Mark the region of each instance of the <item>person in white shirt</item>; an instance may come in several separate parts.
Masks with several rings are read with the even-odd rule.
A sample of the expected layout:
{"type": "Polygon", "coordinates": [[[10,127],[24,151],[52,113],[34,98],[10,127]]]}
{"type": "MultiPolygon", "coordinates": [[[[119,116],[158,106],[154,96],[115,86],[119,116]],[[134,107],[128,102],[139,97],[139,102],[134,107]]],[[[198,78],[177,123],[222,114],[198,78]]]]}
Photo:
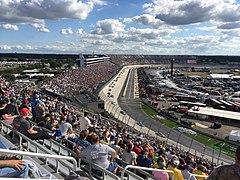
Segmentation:
{"type": "Polygon", "coordinates": [[[60,130],[61,130],[62,137],[67,138],[69,134],[69,131],[70,133],[73,129],[72,130],[72,126],[66,119],[65,122],[64,120],[60,126],[60,130]]]}
{"type": "Polygon", "coordinates": [[[80,125],[80,131],[82,131],[88,129],[90,127],[92,127],[90,119],[88,117],[88,112],[84,112],[84,117],[81,117],[79,121],[80,125]]]}

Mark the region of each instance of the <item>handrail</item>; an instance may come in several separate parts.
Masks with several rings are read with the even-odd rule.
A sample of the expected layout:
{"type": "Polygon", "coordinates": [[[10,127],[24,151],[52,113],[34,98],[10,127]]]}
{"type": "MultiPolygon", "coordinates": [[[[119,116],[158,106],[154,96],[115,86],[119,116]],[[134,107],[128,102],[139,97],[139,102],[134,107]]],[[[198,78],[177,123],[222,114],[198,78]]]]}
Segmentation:
{"type": "Polygon", "coordinates": [[[191,175],[196,176],[194,177],[199,177],[207,179],[208,176],[204,175],[200,175],[191,173],[191,175]]]}
{"type": "MultiPolygon", "coordinates": [[[[6,126],[7,128],[11,129],[13,133],[19,135],[20,141],[20,146],[22,146],[22,141],[23,139],[27,141],[27,149],[29,149],[30,145],[30,144],[34,145],[35,149],[36,147],[36,152],[38,152],[38,148],[39,149],[47,154],[48,153],[50,152],[43,146],[40,145],[42,144],[37,143],[37,142],[30,139],[26,136],[14,129],[10,125],[0,121],[0,123],[2,126],[6,126]]],[[[66,166],[70,169],[77,169],[74,167],[75,165],[74,163],[70,166],[60,159],[56,159],[56,170],[58,173],[59,165],[59,161],[60,161],[62,165],[66,166]]],[[[47,159],[46,157],[46,162],[44,163],[47,163],[47,159]]]]}
{"type": "Polygon", "coordinates": [[[174,172],[170,170],[166,170],[151,168],[144,167],[129,165],[127,165],[123,170],[121,174],[121,180],[124,180],[124,174],[126,170],[130,168],[133,169],[138,169],[150,171],[157,171],[171,173],[173,174],[172,179],[173,180],[174,180],[174,172]]]}
{"type": "Polygon", "coordinates": [[[50,154],[35,153],[22,151],[12,150],[4,149],[0,149],[0,153],[3,153],[22,155],[33,157],[49,158],[55,159],[68,160],[73,162],[73,167],[75,172],[77,169],[77,160],[76,162],[75,158],[67,156],[52,155],[50,154]]]}
{"type": "Polygon", "coordinates": [[[85,158],[82,158],[81,160],[86,163],[89,164],[89,168],[87,169],[85,165],[85,169],[86,169],[91,173],[89,174],[93,175],[92,173],[92,169],[94,169],[94,168],[98,170],[102,171],[102,173],[106,174],[111,177],[111,178],[116,179],[118,180],[119,178],[118,176],[107,170],[97,164],[93,163],[85,158]]]}

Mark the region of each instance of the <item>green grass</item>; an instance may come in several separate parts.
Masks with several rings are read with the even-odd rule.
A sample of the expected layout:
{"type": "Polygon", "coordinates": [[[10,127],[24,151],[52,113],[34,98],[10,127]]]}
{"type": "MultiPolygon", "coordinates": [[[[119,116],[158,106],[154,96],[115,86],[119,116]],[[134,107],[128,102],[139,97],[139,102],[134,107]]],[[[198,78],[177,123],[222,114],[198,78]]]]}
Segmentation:
{"type": "MultiPolygon", "coordinates": [[[[222,152],[230,156],[234,157],[237,146],[234,145],[229,143],[224,142],[214,138],[212,138],[206,135],[201,133],[197,133],[196,135],[191,135],[185,134],[188,136],[199,142],[211,147],[215,149],[221,149],[222,152]]],[[[164,120],[159,120],[162,124],[166,124],[165,125],[174,129],[175,129],[181,125],[171,120],[167,119],[162,119],[164,120]]],[[[142,107],[145,112],[150,116],[154,116],[157,115],[157,112],[156,112],[151,108],[148,106],[144,104],[142,104],[142,107]]]]}
{"type": "Polygon", "coordinates": [[[166,119],[163,120],[160,120],[161,123],[166,125],[167,126],[175,129],[181,125],[173,121],[166,119]]]}
{"type": "Polygon", "coordinates": [[[153,109],[148,106],[144,104],[142,104],[142,108],[146,113],[147,114],[150,116],[156,116],[158,113],[153,110],[153,109]]]}

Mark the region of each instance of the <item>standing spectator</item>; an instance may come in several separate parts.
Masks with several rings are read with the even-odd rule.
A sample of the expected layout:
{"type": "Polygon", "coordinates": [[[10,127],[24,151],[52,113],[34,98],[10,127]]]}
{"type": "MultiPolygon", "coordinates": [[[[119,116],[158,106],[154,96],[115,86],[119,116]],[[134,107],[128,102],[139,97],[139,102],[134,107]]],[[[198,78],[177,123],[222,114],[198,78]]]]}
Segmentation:
{"type": "Polygon", "coordinates": [[[147,167],[151,167],[153,166],[153,162],[152,158],[149,157],[149,150],[146,148],[144,148],[141,155],[140,153],[137,158],[137,164],[138,166],[147,167]]]}
{"type": "Polygon", "coordinates": [[[213,170],[211,174],[209,175],[208,180],[219,180],[217,179],[226,180],[239,180],[240,178],[240,146],[238,146],[235,156],[235,164],[231,165],[227,165],[221,166],[213,170]]]}
{"type": "Polygon", "coordinates": [[[35,129],[31,128],[30,123],[27,119],[29,118],[30,110],[26,108],[23,108],[20,112],[21,116],[14,118],[13,123],[13,127],[21,133],[26,136],[33,140],[46,139],[50,139],[51,137],[48,133],[42,130],[33,130],[35,129]]]}
{"type": "Polygon", "coordinates": [[[36,101],[36,105],[34,111],[35,109],[36,123],[38,123],[44,120],[45,118],[45,107],[44,103],[40,101],[36,101]]]}
{"type": "MultiPolygon", "coordinates": [[[[173,158],[172,161],[171,167],[170,165],[167,169],[168,170],[174,171],[172,172],[174,173],[174,180],[184,180],[183,176],[180,170],[178,169],[177,168],[180,162],[179,162],[178,158],[173,158]]],[[[172,179],[172,175],[173,175],[172,173],[169,173],[169,178],[172,179]]]]}
{"type": "Polygon", "coordinates": [[[87,129],[92,126],[90,121],[88,117],[88,112],[84,112],[84,117],[81,117],[79,121],[80,123],[80,130],[82,131],[86,129],[87,129]]]}
{"type": "Polygon", "coordinates": [[[108,170],[113,173],[116,173],[118,168],[118,166],[116,162],[113,162],[113,161],[116,156],[116,151],[107,145],[99,143],[100,139],[98,135],[93,135],[91,139],[91,143],[93,144],[87,147],[82,151],[80,152],[80,156],[81,158],[85,158],[93,163],[94,163],[108,170]],[[109,155],[111,156],[109,161],[109,155]]]}
{"type": "Polygon", "coordinates": [[[36,122],[36,117],[35,108],[37,104],[38,104],[40,100],[39,99],[39,95],[38,94],[34,94],[33,97],[32,101],[31,102],[32,117],[34,122],[36,122]]]}
{"type": "Polygon", "coordinates": [[[72,127],[72,126],[68,121],[68,119],[67,119],[61,123],[60,127],[61,133],[63,138],[67,138],[69,133],[69,132],[73,130],[72,127]]]}

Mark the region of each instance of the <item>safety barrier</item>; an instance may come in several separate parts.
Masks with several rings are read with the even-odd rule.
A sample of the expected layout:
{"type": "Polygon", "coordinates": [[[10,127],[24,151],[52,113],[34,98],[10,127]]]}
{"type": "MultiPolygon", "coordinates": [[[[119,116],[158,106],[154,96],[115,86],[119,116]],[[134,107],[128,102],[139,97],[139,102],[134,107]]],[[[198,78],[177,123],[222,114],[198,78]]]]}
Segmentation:
{"type": "Polygon", "coordinates": [[[12,150],[4,149],[0,149],[0,153],[4,153],[17,155],[21,155],[33,157],[47,158],[55,159],[56,161],[61,160],[67,160],[72,161],[73,165],[73,170],[76,171],[77,169],[77,164],[76,160],[72,157],[66,156],[53,155],[49,154],[35,153],[22,151],[12,150]]]}
{"type": "Polygon", "coordinates": [[[156,171],[163,172],[172,173],[173,175],[172,176],[172,180],[174,180],[174,172],[170,170],[166,170],[151,168],[144,167],[129,165],[127,165],[123,170],[121,174],[121,180],[125,179],[124,178],[124,174],[127,169],[135,169],[149,171],[156,171]]]}

